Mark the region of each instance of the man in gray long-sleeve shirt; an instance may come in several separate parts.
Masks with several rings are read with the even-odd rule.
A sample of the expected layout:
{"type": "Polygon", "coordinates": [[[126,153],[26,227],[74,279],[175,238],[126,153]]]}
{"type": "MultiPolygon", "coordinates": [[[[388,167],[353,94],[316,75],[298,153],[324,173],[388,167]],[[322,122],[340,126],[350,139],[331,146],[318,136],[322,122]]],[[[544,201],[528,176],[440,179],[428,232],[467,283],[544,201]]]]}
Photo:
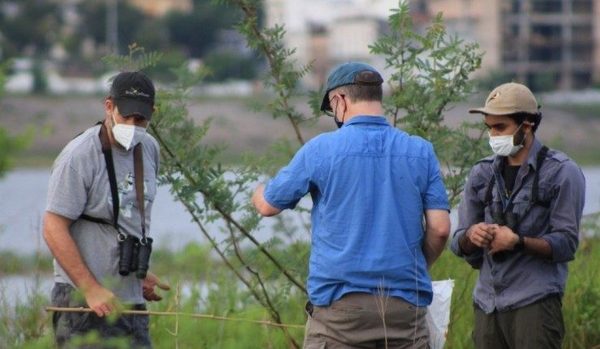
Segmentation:
{"type": "Polygon", "coordinates": [[[584,202],[585,180],[580,168],[564,153],[546,148],[534,136],[542,118],[536,99],[529,89],[522,84],[508,83],[499,86],[490,93],[483,108],[469,110],[473,113],[482,113],[490,136],[490,145],[495,155],[481,160],[473,167],[467,181],[459,208],[459,223],[450,243],[452,251],[480,271],[474,294],[475,323],[473,337],[476,348],[560,348],[564,335],[561,301],[567,278],[567,262],[573,260],[578,244],[578,235],[584,202]]]}

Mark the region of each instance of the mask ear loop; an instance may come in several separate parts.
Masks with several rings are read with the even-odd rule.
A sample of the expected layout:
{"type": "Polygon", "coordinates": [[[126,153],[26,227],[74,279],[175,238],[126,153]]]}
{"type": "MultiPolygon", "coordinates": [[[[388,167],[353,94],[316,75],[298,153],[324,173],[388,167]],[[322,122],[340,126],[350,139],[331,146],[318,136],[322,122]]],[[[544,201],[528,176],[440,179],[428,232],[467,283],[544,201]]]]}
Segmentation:
{"type": "Polygon", "coordinates": [[[338,122],[337,115],[337,108],[338,104],[336,101],[335,108],[333,110],[333,116],[336,122],[337,120],[338,122]]]}
{"type": "MultiPolygon", "coordinates": [[[[343,116],[341,122],[337,117],[337,112],[338,102],[336,102],[335,107],[333,110],[333,114],[334,120],[336,123],[340,123],[343,124],[343,116]]],[[[338,127],[341,127],[339,124],[338,127]]]]}
{"type": "MultiPolygon", "coordinates": [[[[341,97],[341,94],[339,98],[338,96],[338,98],[343,100],[345,109],[347,109],[346,107],[346,103],[344,98],[341,97]]],[[[342,124],[344,123],[345,115],[345,110],[343,114],[342,113],[342,118],[341,122],[342,124]]],[[[336,103],[336,109],[338,104],[339,103],[336,103]]]]}
{"type": "Polygon", "coordinates": [[[119,125],[118,124],[115,119],[114,114],[117,109],[118,111],[118,108],[114,102],[114,100],[112,101],[113,106],[113,110],[111,111],[111,115],[112,127],[117,126],[115,125],[119,125]]]}
{"type": "MultiPolygon", "coordinates": [[[[535,123],[528,121],[523,121],[519,126],[513,135],[513,136],[521,129],[524,124],[529,126],[532,127],[536,124],[535,123]]],[[[523,136],[523,138],[519,145],[522,146],[524,146],[525,141],[527,136],[528,135],[524,133],[523,136]]]]}

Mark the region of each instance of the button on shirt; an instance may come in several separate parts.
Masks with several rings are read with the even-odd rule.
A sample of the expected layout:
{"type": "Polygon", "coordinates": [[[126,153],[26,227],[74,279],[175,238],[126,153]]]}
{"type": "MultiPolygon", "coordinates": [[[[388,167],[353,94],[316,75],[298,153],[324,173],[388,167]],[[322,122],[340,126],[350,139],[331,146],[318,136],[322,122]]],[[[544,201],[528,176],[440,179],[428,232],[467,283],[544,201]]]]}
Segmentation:
{"type": "Polygon", "coordinates": [[[321,134],[305,144],[296,154],[290,163],[267,183],[264,195],[267,202],[278,209],[293,208],[305,194],[310,193],[313,201],[311,254],[309,262],[308,289],[310,302],[318,306],[327,306],[348,292],[382,293],[403,299],[417,306],[429,305],[432,298],[431,282],[422,248],[424,238],[423,223],[424,209],[449,209],[448,200],[432,145],[420,137],[412,136],[389,125],[383,116],[356,116],[348,121],[337,131],[321,134]]]}
{"type": "Polygon", "coordinates": [[[567,277],[567,262],[573,260],[578,243],[578,235],[585,197],[585,179],[579,167],[563,153],[554,150],[550,150],[540,169],[537,168],[536,157],[542,146],[536,139],[530,151],[527,161],[520,167],[511,196],[506,196],[504,189],[504,183],[500,170],[504,158],[495,156],[484,159],[474,166],[468,178],[459,208],[459,223],[451,241],[451,248],[454,253],[464,258],[475,268],[480,268],[480,274],[473,295],[474,301],[485,313],[491,313],[495,310],[502,311],[523,307],[552,294],[563,295],[567,277]],[[481,249],[469,255],[464,255],[459,246],[459,241],[469,227],[480,222],[493,223],[490,207],[502,207],[505,211],[509,209],[521,218],[516,233],[526,237],[539,238],[546,240],[552,248],[552,259],[545,259],[519,251],[504,252],[504,258],[499,260],[491,257],[486,250],[481,249]],[[535,174],[539,170],[539,203],[532,205],[532,185],[535,174]],[[492,175],[495,175],[495,184],[492,193],[492,202],[486,207],[486,194],[492,175]]]}

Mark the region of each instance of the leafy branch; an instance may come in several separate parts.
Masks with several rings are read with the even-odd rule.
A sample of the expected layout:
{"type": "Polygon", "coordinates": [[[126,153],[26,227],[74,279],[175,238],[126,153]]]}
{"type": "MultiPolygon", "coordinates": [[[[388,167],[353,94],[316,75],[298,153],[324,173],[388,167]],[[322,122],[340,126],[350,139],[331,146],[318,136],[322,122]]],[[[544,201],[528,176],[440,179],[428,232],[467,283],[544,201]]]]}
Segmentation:
{"type": "Polygon", "coordinates": [[[297,84],[305,74],[311,70],[309,65],[296,70],[291,56],[295,53],[295,49],[289,49],[285,47],[283,40],[285,33],[283,26],[277,25],[272,28],[263,29],[259,28],[259,20],[258,16],[260,1],[254,0],[223,0],[223,2],[238,6],[243,12],[244,16],[237,28],[246,38],[249,46],[263,54],[267,61],[271,72],[266,80],[267,87],[271,87],[277,97],[269,106],[275,119],[284,115],[289,120],[299,144],[304,144],[305,140],[301,133],[300,123],[305,120],[302,114],[291,105],[290,100],[296,91],[297,84]]]}
{"type": "Polygon", "coordinates": [[[386,113],[392,117],[394,124],[409,133],[423,137],[431,141],[438,153],[438,158],[444,170],[444,178],[452,206],[457,203],[462,190],[467,172],[475,161],[482,157],[484,148],[481,126],[474,123],[463,123],[457,127],[453,128],[444,123],[444,113],[454,103],[464,100],[473,90],[473,84],[469,79],[470,74],[480,67],[483,54],[476,43],[466,44],[455,36],[450,36],[446,31],[441,13],[437,15],[423,34],[415,31],[407,2],[403,2],[398,9],[393,10],[389,18],[390,33],[382,37],[370,47],[372,53],[384,56],[387,68],[393,71],[389,80],[390,93],[384,104],[386,113]]]}

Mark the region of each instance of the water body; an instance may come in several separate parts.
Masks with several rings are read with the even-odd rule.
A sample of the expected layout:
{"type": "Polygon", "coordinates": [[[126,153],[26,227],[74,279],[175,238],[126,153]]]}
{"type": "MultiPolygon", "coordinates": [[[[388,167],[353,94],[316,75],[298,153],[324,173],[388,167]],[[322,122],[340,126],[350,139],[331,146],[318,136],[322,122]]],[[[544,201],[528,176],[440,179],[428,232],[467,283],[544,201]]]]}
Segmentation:
{"type": "MultiPolygon", "coordinates": [[[[32,254],[37,251],[49,253],[46,245],[41,234],[42,219],[46,205],[47,187],[50,174],[50,169],[17,169],[6,174],[0,181],[0,250],[9,250],[21,254],[32,254]]],[[[182,204],[174,199],[167,186],[159,186],[152,210],[151,235],[155,240],[154,246],[176,250],[180,249],[190,242],[206,242],[197,225],[191,221],[191,217],[182,204]]],[[[264,228],[255,232],[255,238],[263,243],[272,237],[274,219],[264,221],[264,228]]],[[[214,238],[221,241],[226,237],[219,225],[207,225],[207,229],[214,238]]],[[[302,205],[311,200],[304,198],[302,205]]],[[[307,239],[309,234],[304,234],[307,239]]]]}
{"type": "MultiPolygon", "coordinates": [[[[49,253],[41,235],[41,221],[46,202],[47,186],[50,173],[49,169],[17,169],[6,174],[0,181],[0,250],[9,250],[22,254],[31,254],[37,251],[49,253]]],[[[174,200],[167,187],[161,186],[158,190],[152,212],[152,224],[151,233],[155,240],[157,246],[178,250],[190,242],[206,242],[182,204],[174,200]]],[[[600,166],[583,168],[587,183],[584,215],[600,211],[600,166]]],[[[273,236],[274,219],[264,219],[264,228],[256,232],[256,238],[260,241],[265,241],[273,236]]],[[[209,232],[219,239],[226,238],[217,226],[209,226],[209,232]]],[[[310,206],[310,199],[304,197],[302,206],[310,206]]],[[[300,236],[308,238],[308,234],[299,234],[300,236]]],[[[451,217],[455,220],[456,209],[451,217]]]]}
{"type": "MultiPolygon", "coordinates": [[[[50,275],[9,275],[11,276],[0,277],[0,299],[8,305],[13,306],[19,304],[29,304],[35,295],[40,294],[49,298],[54,281],[50,275]]],[[[8,308],[7,311],[13,311],[15,308],[8,308]]]]}
{"type": "MultiPolygon", "coordinates": [[[[41,221],[45,206],[49,170],[41,169],[19,169],[9,173],[0,180],[0,250],[9,250],[22,254],[31,254],[37,251],[49,253],[40,233],[41,221]]],[[[156,239],[156,245],[177,250],[191,242],[206,243],[205,239],[199,232],[197,226],[190,221],[190,217],[181,203],[174,200],[166,187],[159,187],[153,209],[152,234],[156,239]]],[[[0,298],[11,304],[27,302],[29,296],[36,291],[49,296],[52,285],[52,277],[48,275],[37,276],[29,275],[16,275],[2,277],[0,272],[0,298]]],[[[587,183],[584,215],[600,211],[600,167],[583,168],[587,183]]],[[[265,220],[265,228],[259,231],[256,236],[261,242],[269,239],[273,234],[272,224],[274,220],[265,220]]],[[[210,227],[216,237],[225,238],[217,227],[210,227]]],[[[301,205],[310,207],[310,200],[305,198],[301,205]]],[[[456,218],[456,209],[451,216],[454,225],[456,218]]],[[[307,234],[299,234],[308,238],[307,234]]]]}

